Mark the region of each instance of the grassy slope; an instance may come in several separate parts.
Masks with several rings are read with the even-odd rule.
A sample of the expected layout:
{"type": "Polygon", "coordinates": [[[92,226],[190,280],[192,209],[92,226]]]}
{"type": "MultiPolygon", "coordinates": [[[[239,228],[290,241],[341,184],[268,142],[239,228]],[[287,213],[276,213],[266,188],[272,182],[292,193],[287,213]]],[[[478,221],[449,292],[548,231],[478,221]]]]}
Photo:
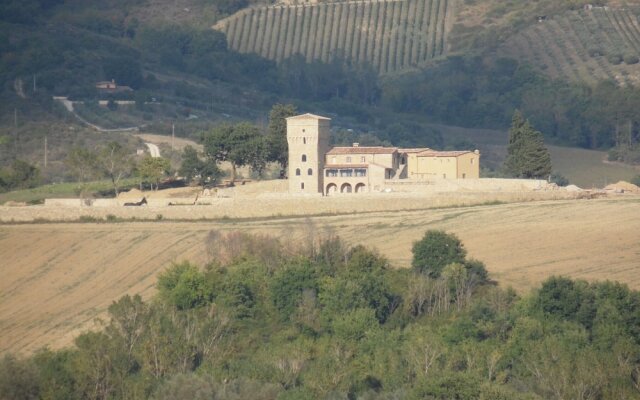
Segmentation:
{"type": "MultiPolygon", "coordinates": [[[[70,198],[77,197],[79,193],[82,189],[90,193],[103,192],[113,192],[113,187],[111,181],[106,180],[91,182],[84,185],[74,182],[51,184],[44,185],[31,189],[18,190],[5,193],[0,193],[0,204],[10,201],[18,202],[37,203],[44,201],[47,198],[70,198]]],[[[134,177],[120,181],[120,187],[122,188],[135,186],[138,182],[134,177]]]]}

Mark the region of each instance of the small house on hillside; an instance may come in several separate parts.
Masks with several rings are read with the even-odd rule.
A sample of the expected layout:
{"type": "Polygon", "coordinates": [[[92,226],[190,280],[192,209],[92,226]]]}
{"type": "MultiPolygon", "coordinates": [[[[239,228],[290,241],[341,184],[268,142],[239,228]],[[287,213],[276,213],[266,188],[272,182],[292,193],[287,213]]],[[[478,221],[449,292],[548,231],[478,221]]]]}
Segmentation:
{"type": "Polygon", "coordinates": [[[96,83],[95,86],[98,91],[102,93],[113,93],[130,92],[134,90],[131,87],[122,85],[118,85],[114,79],[110,81],[101,81],[96,83]]]}

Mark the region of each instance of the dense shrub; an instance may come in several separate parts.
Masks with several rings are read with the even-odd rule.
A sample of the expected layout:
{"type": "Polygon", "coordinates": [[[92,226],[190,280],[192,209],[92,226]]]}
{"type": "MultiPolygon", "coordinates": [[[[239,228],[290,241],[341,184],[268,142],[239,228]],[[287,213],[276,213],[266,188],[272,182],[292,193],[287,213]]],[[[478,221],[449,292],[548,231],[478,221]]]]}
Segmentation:
{"type": "Polygon", "coordinates": [[[613,65],[618,65],[622,63],[623,59],[622,55],[615,53],[613,54],[609,54],[607,57],[608,62],[613,65]]]}
{"type": "Polygon", "coordinates": [[[640,62],[640,58],[635,54],[625,54],[624,58],[624,62],[629,65],[638,64],[636,63],[640,62]]]}
{"type": "Polygon", "coordinates": [[[413,268],[430,276],[435,278],[439,277],[445,266],[454,263],[464,263],[466,255],[466,251],[460,240],[453,234],[447,234],[446,232],[437,230],[428,230],[420,241],[414,242],[412,250],[413,254],[412,264],[413,268]]]}

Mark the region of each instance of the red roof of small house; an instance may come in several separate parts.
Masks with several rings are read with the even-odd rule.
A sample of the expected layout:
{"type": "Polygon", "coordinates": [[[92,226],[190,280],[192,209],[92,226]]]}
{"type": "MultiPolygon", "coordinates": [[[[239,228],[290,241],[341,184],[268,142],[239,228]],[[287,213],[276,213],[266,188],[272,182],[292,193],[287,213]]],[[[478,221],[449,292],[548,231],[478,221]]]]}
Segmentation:
{"type": "Polygon", "coordinates": [[[397,148],[393,147],[384,147],[380,146],[366,147],[362,147],[359,146],[355,147],[334,147],[326,154],[331,155],[354,154],[392,154],[398,150],[397,148]]]}
{"type": "Polygon", "coordinates": [[[427,151],[421,152],[416,155],[419,157],[456,157],[469,153],[473,153],[470,151],[438,151],[431,150],[427,151]]]}

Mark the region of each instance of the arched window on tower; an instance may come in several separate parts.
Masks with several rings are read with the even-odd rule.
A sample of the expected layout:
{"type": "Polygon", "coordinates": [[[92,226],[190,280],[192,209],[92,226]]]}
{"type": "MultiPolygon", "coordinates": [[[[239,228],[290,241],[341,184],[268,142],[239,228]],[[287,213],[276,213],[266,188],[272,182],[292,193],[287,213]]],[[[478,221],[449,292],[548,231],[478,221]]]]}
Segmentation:
{"type": "Polygon", "coordinates": [[[303,137],[303,144],[306,144],[306,137],[303,137]]]}
{"type": "Polygon", "coordinates": [[[301,158],[302,162],[306,162],[307,161],[307,157],[304,153],[301,158]]]}
{"type": "Polygon", "coordinates": [[[296,176],[300,176],[301,175],[301,171],[298,167],[296,170],[296,176]]]}
{"type": "Polygon", "coordinates": [[[311,168],[309,168],[308,170],[308,174],[310,177],[313,173],[311,168]]]}

